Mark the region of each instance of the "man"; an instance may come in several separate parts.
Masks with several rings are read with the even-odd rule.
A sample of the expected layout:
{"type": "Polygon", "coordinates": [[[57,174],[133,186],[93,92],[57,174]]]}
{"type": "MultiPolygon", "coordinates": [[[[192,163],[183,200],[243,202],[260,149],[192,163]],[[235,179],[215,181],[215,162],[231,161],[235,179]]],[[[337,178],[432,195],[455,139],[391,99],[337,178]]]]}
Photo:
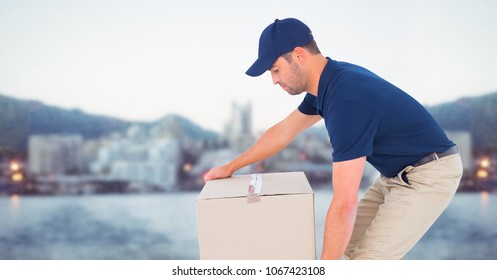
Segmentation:
{"type": "Polygon", "coordinates": [[[330,59],[321,54],[308,27],[297,19],[288,18],[271,23],[260,35],[258,58],[245,74],[257,77],[269,69],[274,84],[278,84],[291,95],[307,92],[300,106],[287,117],[266,131],[252,147],[228,164],[211,169],[204,177],[204,181],[228,177],[240,168],[272,156],[290,143],[294,137],[323,118],[329,135],[333,150],[333,198],[326,217],[322,255],[321,259],[339,259],[343,256],[349,259],[401,259],[418,241],[446,208],[458,187],[462,172],[462,163],[456,146],[448,138],[425,108],[406,93],[373,73],[359,66],[330,59]],[[366,160],[382,174],[358,203],[358,191],[366,160]]]}

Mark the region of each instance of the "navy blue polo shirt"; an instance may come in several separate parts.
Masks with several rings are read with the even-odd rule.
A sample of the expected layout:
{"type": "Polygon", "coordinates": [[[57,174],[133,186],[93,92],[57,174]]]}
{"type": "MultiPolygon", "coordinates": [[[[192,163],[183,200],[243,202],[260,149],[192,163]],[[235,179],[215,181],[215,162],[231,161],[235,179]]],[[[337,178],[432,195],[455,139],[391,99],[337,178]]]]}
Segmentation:
{"type": "Polygon", "coordinates": [[[327,58],[328,62],[323,71],[320,78],[317,97],[308,93],[298,108],[300,112],[309,115],[321,115],[324,119],[333,149],[333,162],[344,161],[366,156],[368,162],[376,168],[383,176],[394,177],[404,168],[408,165],[413,164],[426,155],[435,152],[442,152],[455,145],[423,106],[408,94],[365,68],[345,62],[340,62],[327,58]]]}

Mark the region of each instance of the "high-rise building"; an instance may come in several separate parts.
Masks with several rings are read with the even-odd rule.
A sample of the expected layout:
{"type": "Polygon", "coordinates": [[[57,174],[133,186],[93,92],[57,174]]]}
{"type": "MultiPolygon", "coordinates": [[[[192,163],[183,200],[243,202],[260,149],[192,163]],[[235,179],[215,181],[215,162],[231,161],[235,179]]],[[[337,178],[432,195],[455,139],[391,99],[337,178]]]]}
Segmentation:
{"type": "Polygon", "coordinates": [[[57,175],[74,174],[79,172],[83,169],[82,162],[82,154],[83,140],[80,135],[34,135],[29,138],[28,149],[28,160],[29,172],[34,175],[57,175]]]}
{"type": "Polygon", "coordinates": [[[250,103],[244,105],[240,105],[235,102],[233,102],[232,106],[231,117],[225,128],[224,136],[230,147],[236,150],[244,150],[251,146],[254,141],[254,137],[252,134],[252,107],[250,103]]]}

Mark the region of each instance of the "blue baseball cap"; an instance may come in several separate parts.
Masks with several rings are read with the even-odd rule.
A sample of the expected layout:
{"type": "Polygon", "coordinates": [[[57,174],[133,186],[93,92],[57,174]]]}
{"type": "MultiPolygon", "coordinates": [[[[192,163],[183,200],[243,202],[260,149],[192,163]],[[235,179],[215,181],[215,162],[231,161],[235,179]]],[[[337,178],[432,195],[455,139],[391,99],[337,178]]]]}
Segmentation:
{"type": "Polygon", "coordinates": [[[311,30],[302,22],[294,18],[281,19],[277,19],[271,24],[265,28],[260,37],[259,43],[258,58],[246,72],[247,75],[254,77],[259,76],[269,69],[280,56],[291,51],[296,47],[301,46],[305,46],[313,40],[313,36],[311,30]]]}

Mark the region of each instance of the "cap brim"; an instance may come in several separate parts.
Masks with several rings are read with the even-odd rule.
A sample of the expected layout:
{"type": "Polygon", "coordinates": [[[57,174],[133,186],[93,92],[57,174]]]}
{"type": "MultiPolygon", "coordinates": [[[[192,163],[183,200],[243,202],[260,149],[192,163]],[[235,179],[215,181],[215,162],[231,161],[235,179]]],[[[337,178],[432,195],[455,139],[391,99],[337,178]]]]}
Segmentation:
{"type": "Polygon", "coordinates": [[[246,72],[247,75],[254,77],[260,76],[261,75],[266,71],[271,68],[271,67],[278,58],[279,57],[269,57],[265,58],[260,58],[256,60],[253,64],[246,72]]]}

